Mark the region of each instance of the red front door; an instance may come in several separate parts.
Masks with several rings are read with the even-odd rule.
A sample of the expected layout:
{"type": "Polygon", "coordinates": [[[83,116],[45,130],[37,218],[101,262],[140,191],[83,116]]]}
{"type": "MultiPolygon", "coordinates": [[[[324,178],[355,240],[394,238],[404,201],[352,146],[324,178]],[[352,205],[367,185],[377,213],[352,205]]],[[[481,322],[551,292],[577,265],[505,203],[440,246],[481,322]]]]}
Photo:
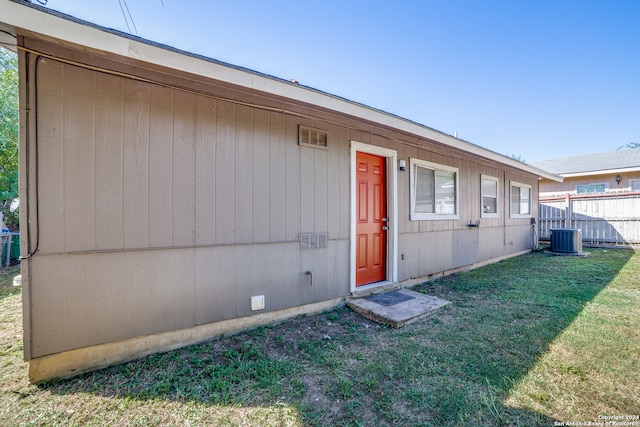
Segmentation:
{"type": "Polygon", "coordinates": [[[382,281],[386,279],[386,236],[388,225],[386,215],[386,158],[358,152],[356,152],[356,159],[356,286],[382,281]]]}

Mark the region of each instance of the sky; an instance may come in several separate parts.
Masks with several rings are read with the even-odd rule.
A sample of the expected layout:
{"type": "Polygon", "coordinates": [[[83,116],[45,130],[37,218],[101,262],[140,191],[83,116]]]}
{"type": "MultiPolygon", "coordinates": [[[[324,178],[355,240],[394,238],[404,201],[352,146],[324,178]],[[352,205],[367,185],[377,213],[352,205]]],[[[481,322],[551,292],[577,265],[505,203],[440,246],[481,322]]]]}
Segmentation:
{"type": "Polygon", "coordinates": [[[134,34],[140,37],[284,79],[297,79],[299,83],[409,119],[504,155],[515,156],[527,162],[611,151],[630,143],[640,143],[640,0],[384,0],[268,0],[199,0],[48,0],[47,7],[103,26],[134,34]]]}

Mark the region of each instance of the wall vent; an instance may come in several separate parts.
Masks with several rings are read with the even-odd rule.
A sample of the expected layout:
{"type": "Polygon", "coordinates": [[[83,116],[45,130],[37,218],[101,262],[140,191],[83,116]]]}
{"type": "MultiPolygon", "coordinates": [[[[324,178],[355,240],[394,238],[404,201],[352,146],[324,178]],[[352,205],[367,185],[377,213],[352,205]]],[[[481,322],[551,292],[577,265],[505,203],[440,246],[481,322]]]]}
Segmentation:
{"type": "Polygon", "coordinates": [[[572,253],[578,253],[582,252],[582,231],[579,229],[551,229],[551,234],[550,238],[551,242],[551,252],[572,253]]]}
{"type": "Polygon", "coordinates": [[[302,233],[298,235],[300,250],[321,249],[326,248],[328,239],[328,233],[302,233]]]}
{"type": "Polygon", "coordinates": [[[326,149],[328,146],[328,136],[326,131],[321,130],[299,125],[299,146],[306,146],[316,148],[321,148],[326,149]]]}

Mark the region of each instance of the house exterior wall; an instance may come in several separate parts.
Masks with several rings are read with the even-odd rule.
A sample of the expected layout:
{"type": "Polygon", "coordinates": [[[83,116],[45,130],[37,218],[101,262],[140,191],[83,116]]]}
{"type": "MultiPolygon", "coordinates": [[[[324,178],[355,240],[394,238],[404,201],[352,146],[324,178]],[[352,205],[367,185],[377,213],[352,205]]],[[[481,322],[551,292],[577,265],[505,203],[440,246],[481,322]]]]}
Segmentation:
{"type": "MultiPolygon", "coordinates": [[[[542,196],[551,195],[556,195],[565,193],[576,194],[576,186],[590,184],[605,184],[608,192],[632,191],[632,184],[634,180],[636,181],[640,180],[640,171],[626,172],[604,174],[600,175],[592,175],[576,177],[566,177],[563,182],[555,182],[544,179],[540,181],[540,193],[542,196]],[[621,177],[619,185],[616,181],[618,174],[621,177]]],[[[637,189],[638,183],[635,184],[637,189]]]]}
{"type": "Polygon", "coordinates": [[[24,47],[48,56],[20,51],[23,132],[23,195],[30,207],[22,211],[21,223],[30,225],[22,243],[23,256],[37,247],[38,251],[22,264],[25,287],[25,359],[35,359],[86,347],[189,328],[350,296],[350,144],[355,141],[396,151],[398,160],[414,158],[459,168],[459,220],[410,221],[409,172],[398,172],[398,252],[397,269],[399,282],[426,277],[520,253],[532,248],[530,218],[509,218],[509,182],[514,181],[532,186],[532,212],[537,212],[537,176],[378,125],[255,92],[249,92],[184,74],[104,57],[97,53],[29,38],[20,40],[24,47]],[[480,227],[467,226],[480,218],[480,174],[499,178],[500,217],[480,220],[480,227]],[[327,131],[329,144],[327,150],[298,146],[299,124],[327,131]],[[327,249],[301,250],[298,235],[307,232],[328,233],[327,249]],[[251,311],[250,299],[256,295],[265,295],[265,310],[251,311]],[[313,286],[308,283],[306,271],[313,271],[313,286]],[[91,69],[102,66],[114,73],[91,69]]]}

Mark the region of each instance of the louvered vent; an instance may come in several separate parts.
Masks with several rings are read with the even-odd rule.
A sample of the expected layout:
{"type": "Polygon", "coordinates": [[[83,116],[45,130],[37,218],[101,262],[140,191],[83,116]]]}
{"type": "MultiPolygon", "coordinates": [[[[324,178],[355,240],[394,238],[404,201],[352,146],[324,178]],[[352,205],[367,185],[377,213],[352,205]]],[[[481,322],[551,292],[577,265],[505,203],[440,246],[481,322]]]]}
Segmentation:
{"type": "Polygon", "coordinates": [[[300,250],[318,249],[322,249],[327,247],[328,233],[302,233],[298,235],[298,239],[300,244],[300,250]]]}
{"type": "Polygon", "coordinates": [[[328,142],[327,132],[322,130],[316,129],[311,128],[303,126],[299,126],[299,145],[303,146],[307,146],[317,148],[327,148],[328,142]]]}

